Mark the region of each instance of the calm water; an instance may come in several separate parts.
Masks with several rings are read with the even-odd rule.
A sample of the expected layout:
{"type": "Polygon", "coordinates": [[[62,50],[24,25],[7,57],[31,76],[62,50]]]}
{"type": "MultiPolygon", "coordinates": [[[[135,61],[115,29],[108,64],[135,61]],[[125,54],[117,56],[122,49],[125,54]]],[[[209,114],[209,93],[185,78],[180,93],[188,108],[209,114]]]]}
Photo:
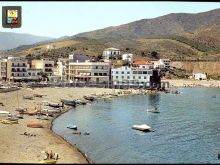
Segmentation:
{"type": "Polygon", "coordinates": [[[220,88],[179,88],[181,94],[177,95],[173,94],[166,94],[135,96],[129,96],[117,98],[110,101],[101,101],[95,102],[91,105],[82,106],[72,110],[64,114],[55,120],[53,130],[58,134],[66,138],[70,143],[74,144],[90,158],[96,163],[220,163],[220,159],[217,158],[217,154],[220,150],[220,88]],[[145,123],[153,128],[155,132],[144,133],[136,130],[131,129],[132,125],[137,124],[143,124],[145,123]],[[88,131],[91,135],[75,135],[71,133],[74,131],[65,127],[71,123],[78,125],[78,131],[84,132],[88,131]],[[155,105],[161,113],[157,114],[146,112],[146,108],[150,105],[155,105]],[[211,97],[216,94],[216,98],[211,97]]]}

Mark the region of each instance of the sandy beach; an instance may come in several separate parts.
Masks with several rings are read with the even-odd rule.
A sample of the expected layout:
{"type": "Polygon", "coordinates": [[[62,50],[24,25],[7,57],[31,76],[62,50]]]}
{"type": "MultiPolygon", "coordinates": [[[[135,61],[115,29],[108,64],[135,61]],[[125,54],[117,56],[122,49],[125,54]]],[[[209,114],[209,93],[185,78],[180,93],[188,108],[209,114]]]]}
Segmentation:
{"type": "MultiPolygon", "coordinates": [[[[88,163],[84,156],[74,147],[65,141],[60,137],[54,134],[50,129],[52,117],[48,120],[38,120],[36,115],[32,116],[24,115],[24,119],[19,119],[19,124],[4,124],[0,123],[0,130],[1,134],[0,143],[0,163],[37,163],[42,160],[44,155],[40,152],[45,151],[51,151],[55,152],[59,154],[59,158],[57,163],[88,163]],[[27,127],[27,123],[34,122],[41,122],[46,123],[46,128],[31,128],[27,127]],[[37,135],[35,136],[27,136],[21,135],[25,132],[37,135]]],[[[33,89],[27,88],[23,88],[17,91],[10,92],[6,93],[0,93],[0,101],[6,106],[1,106],[0,110],[7,111],[13,114],[18,114],[18,112],[14,110],[19,107],[22,108],[28,108],[28,111],[32,111],[36,108],[39,108],[39,104],[44,100],[60,103],[60,99],[67,99],[82,98],[84,95],[110,93],[114,94],[115,90],[111,89],[99,88],[47,88],[39,88],[33,89]],[[23,99],[23,96],[29,95],[29,96],[35,94],[40,94],[47,95],[42,98],[35,97],[34,100],[29,100],[23,99]]],[[[5,119],[7,117],[1,117],[1,119],[5,119]]]]}

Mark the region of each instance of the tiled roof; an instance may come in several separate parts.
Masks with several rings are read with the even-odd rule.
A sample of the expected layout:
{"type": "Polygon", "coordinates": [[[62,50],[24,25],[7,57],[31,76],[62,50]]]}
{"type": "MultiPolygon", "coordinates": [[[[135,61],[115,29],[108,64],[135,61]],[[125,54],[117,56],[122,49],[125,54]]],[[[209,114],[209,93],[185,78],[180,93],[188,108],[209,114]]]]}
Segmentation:
{"type": "Polygon", "coordinates": [[[132,63],[135,65],[146,65],[153,64],[149,61],[141,60],[137,60],[132,63]]]}

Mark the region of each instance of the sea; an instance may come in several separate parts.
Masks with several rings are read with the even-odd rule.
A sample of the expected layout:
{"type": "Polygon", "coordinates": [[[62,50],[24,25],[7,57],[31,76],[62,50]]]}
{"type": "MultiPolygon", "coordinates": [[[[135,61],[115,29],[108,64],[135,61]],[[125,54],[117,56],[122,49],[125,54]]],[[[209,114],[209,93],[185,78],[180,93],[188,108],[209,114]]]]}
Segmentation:
{"type": "Polygon", "coordinates": [[[119,97],[109,100],[99,100],[94,102],[89,105],[79,106],[63,114],[53,121],[53,131],[57,134],[63,137],[70,143],[78,148],[90,158],[93,163],[206,163],[219,164],[218,153],[220,150],[220,88],[178,88],[179,94],[165,93],[128,96],[119,97]],[[155,131],[147,133],[132,129],[132,126],[138,124],[147,124],[155,131]],[[151,106],[156,107],[161,113],[150,113],[145,110],[151,106]],[[77,131],[67,128],[68,124],[74,124],[78,127],[77,131]],[[74,132],[81,132],[81,134],[71,134],[74,132]],[[84,135],[85,132],[89,132],[89,135],[84,135]]]}

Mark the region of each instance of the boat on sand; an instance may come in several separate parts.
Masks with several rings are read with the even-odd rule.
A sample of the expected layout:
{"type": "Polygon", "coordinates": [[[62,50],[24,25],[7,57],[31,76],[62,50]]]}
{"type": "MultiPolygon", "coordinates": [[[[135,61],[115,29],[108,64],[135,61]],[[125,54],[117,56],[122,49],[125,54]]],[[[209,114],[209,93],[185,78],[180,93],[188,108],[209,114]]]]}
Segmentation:
{"type": "Polygon", "coordinates": [[[42,123],[31,123],[27,124],[27,127],[36,128],[43,128],[44,126],[44,124],[42,123]]]}

